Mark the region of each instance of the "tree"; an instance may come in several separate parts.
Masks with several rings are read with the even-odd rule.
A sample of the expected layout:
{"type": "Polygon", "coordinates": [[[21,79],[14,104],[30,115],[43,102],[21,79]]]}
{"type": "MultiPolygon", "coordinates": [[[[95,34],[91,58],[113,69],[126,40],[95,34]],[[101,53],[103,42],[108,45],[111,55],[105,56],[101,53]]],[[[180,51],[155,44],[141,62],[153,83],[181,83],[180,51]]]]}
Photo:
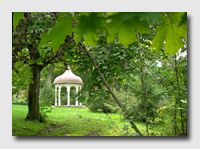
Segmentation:
{"type": "MultiPolygon", "coordinates": [[[[63,58],[66,48],[71,48],[69,44],[73,42],[69,36],[65,35],[64,37],[63,44],[60,49],[53,53],[52,49],[48,44],[48,43],[39,48],[38,46],[40,42],[40,35],[49,31],[55,24],[55,22],[58,17],[58,13],[13,13],[13,22],[14,26],[13,33],[13,40],[12,44],[13,48],[12,53],[13,70],[17,73],[19,73],[16,67],[16,63],[19,61],[28,66],[30,70],[32,81],[29,86],[28,99],[28,105],[29,109],[28,114],[26,118],[28,120],[37,120],[42,121],[40,117],[39,108],[39,99],[40,77],[40,73],[43,68],[48,65],[56,62],[61,61],[67,66],[67,64],[63,58]],[[24,19],[21,19],[16,27],[16,20],[20,14],[24,19]]],[[[56,27],[50,32],[56,32],[56,27]]],[[[56,26],[59,27],[59,22],[56,26]]],[[[53,41],[51,44],[54,45],[53,41]]]]}
{"type": "Polygon", "coordinates": [[[173,127],[175,135],[186,135],[187,133],[186,129],[187,129],[187,78],[187,58],[186,56],[182,56],[182,53],[185,52],[186,48],[182,48],[180,52],[176,54],[165,54],[163,48],[162,52],[163,60],[163,65],[158,71],[158,72],[160,76],[163,80],[163,84],[167,91],[168,96],[170,105],[168,104],[165,109],[163,107],[159,110],[161,114],[168,110],[172,111],[169,113],[165,115],[171,115],[171,120],[173,123],[173,127]]]}
{"type": "MultiPolygon", "coordinates": [[[[187,13],[163,13],[153,12],[151,13],[145,12],[101,13],[88,12],[78,13],[70,13],[64,12],[60,13],[50,13],[50,18],[48,13],[24,13],[25,17],[16,28],[16,32],[20,32],[16,38],[14,33],[13,37],[18,45],[13,45],[14,60],[19,58],[17,52],[24,48],[28,48],[30,58],[22,54],[21,60],[28,64],[30,66],[33,77],[33,83],[30,84],[29,92],[29,109],[31,109],[31,113],[36,113],[37,117],[30,118],[31,114],[26,118],[30,119],[39,119],[38,109],[33,107],[32,103],[34,100],[34,105],[37,105],[38,99],[38,87],[39,73],[47,64],[57,62],[61,57],[65,56],[65,51],[78,52],[78,55],[84,57],[84,53],[89,57],[95,69],[94,73],[98,73],[101,80],[113,97],[128,119],[130,119],[130,117],[112,91],[108,83],[104,77],[105,75],[99,70],[103,68],[105,73],[109,65],[109,54],[107,62],[108,66],[101,67],[97,66],[93,58],[90,53],[90,49],[96,46],[100,33],[106,33],[107,39],[107,43],[112,43],[117,33],[119,35],[119,43],[121,43],[127,48],[132,42],[139,41],[138,38],[137,33],[143,34],[147,34],[151,33],[150,26],[153,26],[157,23],[155,30],[156,34],[150,47],[155,48],[158,53],[160,51],[162,46],[165,45],[165,52],[175,53],[184,46],[182,39],[183,38],[187,39],[187,17],[187,13]],[[33,20],[41,20],[39,21],[30,21],[29,17],[33,17],[33,20]],[[32,33],[27,36],[27,31],[32,31],[32,33]],[[43,32],[39,37],[38,32],[43,32]],[[30,38],[34,38],[33,42],[31,42],[30,38]],[[78,48],[72,48],[76,44],[78,48]],[[48,25],[53,28],[49,30],[48,25]],[[42,28],[39,26],[46,26],[42,28]],[[19,48],[16,46],[22,46],[19,48]],[[45,58],[46,54],[48,58],[45,58]]],[[[130,122],[133,128],[141,135],[142,135],[133,122],[131,120],[130,122]]],[[[13,23],[15,28],[17,20],[14,19],[13,23]]],[[[97,84],[99,88],[102,85],[97,84]]],[[[14,65],[12,69],[15,69],[14,65]]]]}
{"type": "Polygon", "coordinates": [[[48,82],[51,86],[52,78],[52,66],[50,64],[49,69],[49,73],[47,75],[47,84],[48,82]]]}

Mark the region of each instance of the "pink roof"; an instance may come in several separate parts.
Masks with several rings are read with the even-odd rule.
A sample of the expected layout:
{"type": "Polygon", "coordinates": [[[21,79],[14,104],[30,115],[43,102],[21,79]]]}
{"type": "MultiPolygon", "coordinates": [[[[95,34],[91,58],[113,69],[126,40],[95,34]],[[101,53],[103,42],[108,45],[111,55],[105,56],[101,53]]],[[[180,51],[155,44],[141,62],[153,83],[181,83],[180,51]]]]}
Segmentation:
{"type": "Polygon", "coordinates": [[[68,70],[67,70],[61,75],[55,78],[54,83],[64,82],[68,81],[75,82],[81,82],[82,83],[83,82],[81,78],[72,73],[72,72],[69,66],[68,65],[68,70]]]}

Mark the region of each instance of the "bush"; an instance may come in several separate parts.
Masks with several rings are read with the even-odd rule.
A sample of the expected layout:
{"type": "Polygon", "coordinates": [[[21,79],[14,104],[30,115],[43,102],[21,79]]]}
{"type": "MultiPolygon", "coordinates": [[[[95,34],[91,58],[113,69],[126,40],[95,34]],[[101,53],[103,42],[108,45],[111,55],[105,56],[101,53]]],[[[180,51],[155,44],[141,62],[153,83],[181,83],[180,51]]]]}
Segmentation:
{"type": "Polygon", "coordinates": [[[40,101],[39,105],[40,113],[41,120],[42,122],[46,122],[47,118],[48,118],[47,113],[51,113],[52,109],[51,105],[51,101],[48,99],[40,101]]]}
{"type": "Polygon", "coordinates": [[[88,109],[89,107],[90,111],[95,112],[102,111],[104,113],[115,113],[117,112],[119,108],[118,108],[113,104],[111,103],[113,102],[111,98],[111,101],[110,99],[108,100],[96,100],[92,102],[88,105],[88,109]]]}
{"type": "Polygon", "coordinates": [[[53,105],[55,98],[55,90],[54,89],[50,84],[46,83],[47,84],[44,84],[43,88],[40,89],[40,93],[39,98],[40,102],[42,102],[48,99],[48,100],[51,104],[52,105],[53,105]]]}
{"type": "Polygon", "coordinates": [[[41,121],[46,122],[47,118],[48,118],[47,113],[51,113],[52,109],[51,105],[53,105],[55,97],[55,93],[54,89],[50,84],[46,83],[46,85],[45,83],[42,89],[41,87],[39,98],[40,99],[39,104],[40,113],[41,121]]]}
{"type": "Polygon", "coordinates": [[[110,113],[117,113],[118,112],[120,108],[117,106],[113,106],[112,104],[104,103],[104,106],[108,108],[110,111],[110,113]]]}
{"type": "Polygon", "coordinates": [[[101,108],[103,104],[101,101],[93,101],[95,102],[91,102],[88,106],[89,110],[92,112],[99,112],[97,111],[101,110],[101,108]]]}
{"type": "MultiPolygon", "coordinates": [[[[137,102],[139,103],[134,103],[128,106],[127,105],[127,110],[130,116],[132,116],[133,119],[138,122],[145,122],[144,106],[144,103],[142,102],[137,102]]],[[[155,119],[158,115],[156,109],[158,107],[156,107],[149,102],[147,100],[147,106],[146,108],[147,112],[147,116],[149,120],[150,118],[153,122],[155,119]]]]}
{"type": "Polygon", "coordinates": [[[12,104],[17,105],[28,105],[28,102],[26,98],[26,100],[16,99],[17,100],[13,100],[12,103],[12,104]]]}

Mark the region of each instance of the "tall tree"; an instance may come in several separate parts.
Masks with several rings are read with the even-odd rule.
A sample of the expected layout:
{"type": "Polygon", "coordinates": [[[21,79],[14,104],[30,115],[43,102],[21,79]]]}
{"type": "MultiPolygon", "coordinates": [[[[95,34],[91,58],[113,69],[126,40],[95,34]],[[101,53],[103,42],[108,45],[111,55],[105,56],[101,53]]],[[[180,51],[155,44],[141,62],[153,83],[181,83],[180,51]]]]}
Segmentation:
{"type": "MultiPolygon", "coordinates": [[[[76,44],[85,51],[79,51],[78,53],[84,57],[84,52],[90,57],[90,51],[87,50],[88,47],[93,47],[95,48],[99,39],[99,33],[103,32],[107,34],[107,43],[112,43],[116,34],[118,34],[120,43],[127,47],[132,43],[139,40],[137,37],[137,31],[141,34],[151,33],[150,26],[158,22],[158,24],[155,30],[156,34],[153,40],[151,47],[156,49],[159,52],[164,45],[165,47],[165,52],[176,53],[178,49],[183,47],[182,38],[187,39],[187,17],[187,13],[162,13],[154,12],[150,13],[146,12],[131,12],[109,13],[96,13],[92,12],[72,13],[63,12],[61,13],[24,13],[24,17],[24,19],[20,20],[23,16],[17,15],[14,12],[13,19],[13,26],[16,27],[13,31],[13,70],[17,71],[14,65],[16,61],[20,60],[28,64],[33,75],[33,81],[30,85],[29,90],[29,113],[26,119],[39,119],[38,100],[39,90],[38,81],[40,77],[40,72],[47,64],[56,62],[60,60],[66,63],[66,59],[62,59],[66,52],[70,49],[69,51],[76,52],[76,49],[71,47],[76,44]],[[22,50],[24,48],[28,48],[28,55],[25,55],[22,50]],[[16,25],[18,20],[20,25],[16,25]],[[81,42],[84,41],[85,45],[81,42]]],[[[109,88],[109,85],[105,79],[103,79],[107,70],[108,66],[110,66],[110,54],[104,56],[107,58],[107,66],[97,66],[93,63],[97,71],[97,72],[94,71],[92,75],[98,72],[99,75],[104,84],[115,99],[115,96],[109,88]],[[103,73],[97,70],[104,69],[103,73]]],[[[116,101],[121,109],[120,104],[116,98],[116,101]]],[[[134,129],[138,132],[136,127],[133,125],[134,129]]],[[[109,53],[113,52],[111,47],[111,49],[109,53]]],[[[92,58],[90,58],[91,62],[92,58]]]]}
{"type": "MultiPolygon", "coordinates": [[[[55,62],[62,61],[67,65],[67,64],[63,58],[65,51],[69,48],[71,48],[70,45],[73,42],[71,37],[65,34],[62,41],[62,45],[55,53],[49,45],[51,43],[44,44],[39,48],[38,46],[41,40],[40,35],[44,33],[48,33],[50,29],[55,32],[56,32],[59,27],[60,23],[55,23],[58,18],[58,13],[30,13],[13,13],[13,22],[14,26],[13,31],[13,40],[12,44],[13,48],[12,53],[12,62],[13,70],[17,73],[19,72],[16,67],[16,62],[20,61],[27,65],[30,69],[32,82],[29,84],[28,99],[28,114],[25,120],[36,120],[43,121],[40,117],[39,108],[39,99],[40,77],[40,73],[42,69],[46,66],[55,62]],[[20,18],[18,25],[15,24],[16,20],[20,18]],[[52,28],[56,24],[56,28],[52,29],[52,28]]],[[[54,45],[53,41],[51,44],[54,45]]]]}

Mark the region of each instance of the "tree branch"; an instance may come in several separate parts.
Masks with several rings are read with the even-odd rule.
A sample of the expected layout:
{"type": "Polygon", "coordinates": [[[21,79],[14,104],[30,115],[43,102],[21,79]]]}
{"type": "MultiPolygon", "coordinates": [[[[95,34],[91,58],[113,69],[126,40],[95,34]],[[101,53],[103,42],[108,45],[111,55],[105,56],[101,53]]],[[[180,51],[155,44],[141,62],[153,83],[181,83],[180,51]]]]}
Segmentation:
{"type": "Polygon", "coordinates": [[[107,65],[107,67],[104,72],[103,75],[105,74],[108,68],[110,59],[110,56],[112,52],[112,48],[113,44],[111,45],[111,49],[109,53],[109,57],[107,65]]]}
{"type": "Polygon", "coordinates": [[[173,65],[165,54],[162,50],[161,51],[168,61],[174,69],[175,69],[174,65],[173,65]]]}
{"type": "Polygon", "coordinates": [[[108,89],[114,99],[118,105],[125,115],[127,119],[129,119],[132,126],[135,130],[138,134],[139,133],[140,136],[144,136],[142,134],[133,122],[126,110],[124,109],[122,105],[113,92],[109,85],[105,79],[103,75],[98,68],[94,60],[91,56],[90,54],[83,43],[80,41],[78,45],[81,49],[81,46],[84,52],[85,52],[92,62],[95,67],[95,68],[100,76],[104,84],[108,89]]]}
{"type": "Polygon", "coordinates": [[[13,35],[29,35],[31,34],[40,35],[45,33],[28,33],[30,32],[20,33],[14,32],[13,35]]]}
{"type": "MultiPolygon", "coordinates": [[[[137,65],[135,61],[133,60],[134,63],[137,68],[141,71],[141,68],[137,65]]],[[[127,62],[130,66],[130,64],[133,65],[131,63],[126,60],[124,61],[127,62]]],[[[132,67],[133,67],[133,66],[132,65],[132,67]]]]}
{"type": "Polygon", "coordinates": [[[137,35],[139,47],[139,51],[140,61],[141,67],[140,65],[141,79],[142,87],[143,95],[144,105],[144,109],[145,115],[144,113],[145,117],[146,126],[147,136],[149,134],[148,131],[148,124],[147,117],[146,102],[146,96],[144,88],[144,84],[143,73],[142,61],[141,56],[141,50],[139,36],[138,32],[137,30],[137,35]]]}

